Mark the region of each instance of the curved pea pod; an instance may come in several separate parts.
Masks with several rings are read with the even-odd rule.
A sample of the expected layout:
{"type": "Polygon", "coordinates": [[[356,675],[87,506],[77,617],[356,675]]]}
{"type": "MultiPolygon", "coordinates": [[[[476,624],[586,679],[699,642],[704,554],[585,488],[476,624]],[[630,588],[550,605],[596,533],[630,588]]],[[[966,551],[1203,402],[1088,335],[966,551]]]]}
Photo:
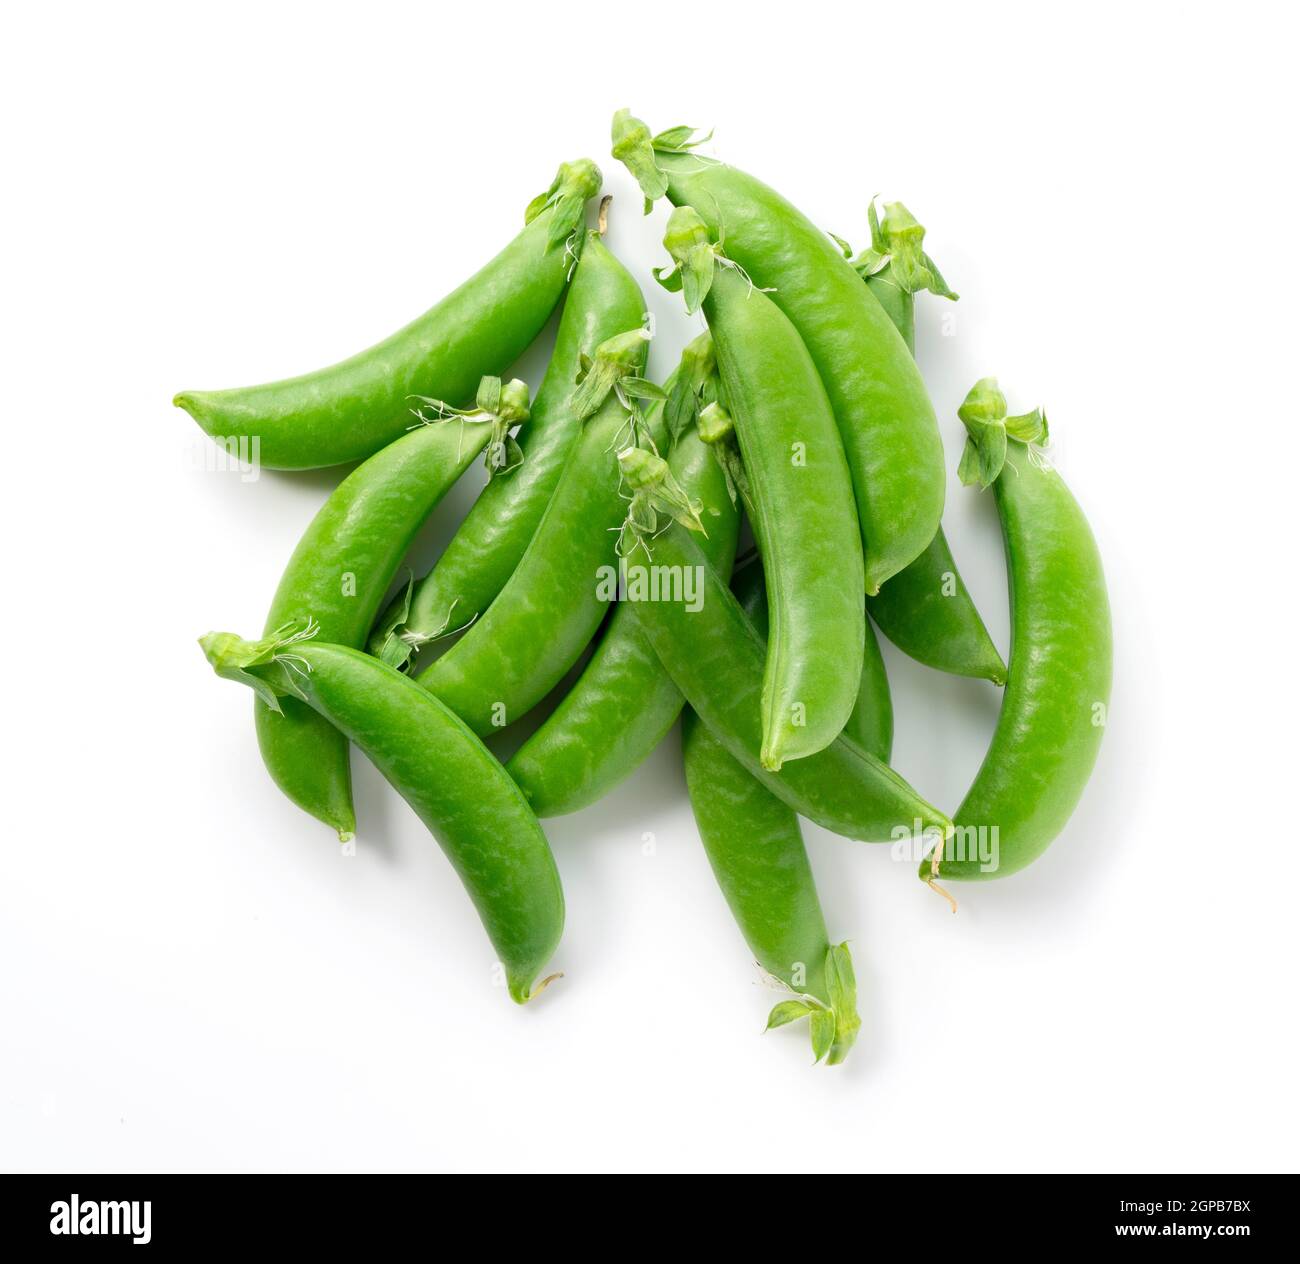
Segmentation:
{"type": "MultiPolygon", "coordinates": [[[[1006,670],[957,568],[941,525],[927,548],[867,600],[867,609],[886,637],[912,658],[937,670],[989,680],[1001,686],[1006,680],[1006,670]]],[[[902,337],[910,353],[915,354],[914,321],[915,294],[925,289],[952,300],[957,298],[922,245],[925,230],[900,202],[886,203],[883,221],[878,217],[873,203],[869,208],[872,245],[851,261],[902,337]]]]}
{"type": "Polygon", "coordinates": [[[921,876],[932,883],[937,877],[983,881],[1016,873],[1037,858],[1063,828],[1081,797],[1094,765],[1106,723],[1112,672],[1111,624],[1102,564],[1091,529],[1078,504],[1038,446],[1047,436],[1046,419],[1038,412],[1008,418],[1006,402],[993,379],[983,379],[969,394],[960,413],[970,435],[961,468],[963,481],[993,487],[1003,531],[1009,578],[1012,636],[1008,678],[997,727],[980,771],[955,815],[956,831],[921,864],[921,876]]]}
{"type": "Polygon", "coordinates": [[[529,544],[559,480],[566,459],[582,428],[573,403],[584,358],[592,358],[601,342],[641,322],[645,300],[635,281],[594,232],[589,233],[566,297],[551,360],[520,438],[522,459],[517,467],[496,473],[486,485],[432,570],[409,591],[398,596],[372,631],[369,649],[389,664],[403,669],[421,646],[480,617],[509,580],[529,544]]]}
{"type": "Polygon", "coordinates": [[[410,679],[354,649],[304,639],[316,630],[301,626],[252,643],[228,633],[209,633],[200,642],[218,674],[251,686],[271,715],[282,700],[310,707],[363,751],[433,833],[464,883],[505,970],[510,996],[518,1003],[526,1002],[551,980],[534,983],[559,943],[564,921],[563,893],[554,859],[537,819],[502,767],[461,721],[410,679]]]}
{"type": "Polygon", "coordinates": [[[665,195],[675,206],[694,206],[731,259],[740,265],[756,286],[766,289],[797,330],[812,357],[831,402],[851,472],[863,542],[867,593],[872,593],[917,556],[933,538],[942,514],[945,478],[942,446],[933,409],[918,371],[900,335],[841,252],[823,232],[777,192],[742,171],[694,153],[691,129],[679,128],[654,136],[624,109],[614,116],[612,153],[636,174],[648,201],[665,195]]]}
{"type": "MultiPolygon", "coordinates": [[[[360,648],[413,536],[449,489],[489,443],[528,416],[527,388],[523,383],[487,378],[480,385],[480,407],[443,419],[445,410],[437,404],[430,420],[368,459],[335,489],[297,544],[271,602],[264,636],[290,623],[312,621],[329,642],[360,648]]],[[[317,712],[290,696],[275,715],[261,702],[255,702],[255,719],[262,757],[275,782],[291,800],[347,837],[355,830],[347,740],[317,712]]]]}
{"type": "Polygon", "coordinates": [[[811,357],[791,322],[714,244],[700,216],[690,207],[677,207],[670,217],[665,242],[677,268],[660,279],[683,290],[689,310],[702,308],[712,334],[728,411],[743,459],[747,506],[766,572],[770,624],[763,690],[763,763],[771,770],[825,748],[843,728],[854,702],[864,645],[863,566],[851,479],[833,413],[811,357]]]}
{"type": "Polygon", "coordinates": [[[787,762],[778,772],[765,769],[760,759],[762,667],[766,646],[727,587],[708,563],[689,533],[675,523],[656,539],[655,564],[695,572],[696,600],[690,603],[672,600],[630,602],[652,647],[689,704],[733,757],[791,808],[833,832],[864,841],[888,841],[911,836],[914,828],[950,830],[950,820],[918,795],[899,775],[844,734],[817,754],[787,762]]]}
{"type": "MultiPolygon", "coordinates": [[[[627,601],[618,604],[587,666],[556,709],[506,765],[540,817],[574,812],[598,800],[639,766],[666,736],[682,710],[683,699],[644,636],[627,601]]],[[[736,545],[739,514],[731,499],[721,467],[690,424],[673,447],[667,463],[677,483],[695,506],[704,532],[699,540],[700,548],[720,573],[730,573],[736,545]]],[[[656,547],[652,540],[648,554],[632,559],[628,569],[654,565],[656,547]]],[[[674,397],[676,374],[665,387],[670,399],[674,397]]]]}
{"type": "MultiPolygon", "coordinates": [[[[683,757],[688,789],[701,840],[720,888],[749,947],[761,967],[795,994],[772,1009],[769,1027],[808,1017],[816,1058],[834,1064],[845,1060],[859,1027],[853,984],[852,963],[847,944],[831,945],[796,813],[753,777],[688,709],[683,716],[683,757]]],[[[892,743],[892,707],[883,662],[873,636],[868,632],[861,686],[846,732],[879,760],[887,761],[892,743]]],[[[761,567],[750,566],[737,577],[734,588],[745,611],[761,634],[767,622],[761,567]]]]}
{"type": "Polygon", "coordinates": [[[654,441],[659,422],[641,420],[637,399],[651,387],[639,377],[645,362],[648,334],[639,327],[607,341],[595,358],[574,401],[579,415],[588,419],[572,447],[556,489],[515,572],[486,612],[453,647],[416,677],[481,736],[519,720],[562,680],[595,635],[617,585],[617,534],[627,513],[617,452],[625,446],[654,441]]]}
{"type": "Polygon", "coordinates": [[[222,443],[236,444],[267,468],[298,469],[328,466],[365,458],[402,435],[410,423],[410,397],[421,395],[457,403],[471,398],[481,377],[500,374],[535,340],[561,296],[574,263],[585,202],[599,190],[601,175],[595,164],[585,159],[562,165],[552,186],[528,207],[526,226],[500,254],[438,304],[384,341],[340,363],[301,376],[247,388],[182,392],[173,401],[192,415],[204,431],[222,443]]]}

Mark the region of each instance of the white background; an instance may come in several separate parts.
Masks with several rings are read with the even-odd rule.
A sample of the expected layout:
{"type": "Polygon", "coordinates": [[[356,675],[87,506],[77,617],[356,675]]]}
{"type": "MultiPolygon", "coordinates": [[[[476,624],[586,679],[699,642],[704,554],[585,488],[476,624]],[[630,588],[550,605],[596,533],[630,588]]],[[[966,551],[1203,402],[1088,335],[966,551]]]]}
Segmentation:
{"type": "MultiPolygon", "coordinates": [[[[5,684],[7,815],[0,885],[0,1167],[17,1169],[1295,1170],[1295,699],[1296,238],[1294,40],[1267,6],[815,6],[273,6],[46,6],[5,17],[0,47],[4,140],[5,684]],[[631,179],[608,158],[608,117],[624,104],[659,129],[682,121],[716,127],[714,153],[774,183],[826,227],[861,243],[871,194],[904,199],[929,229],[928,245],[962,300],[920,299],[918,349],[949,449],[948,536],[997,641],[1006,649],[1005,575],[992,501],[956,484],[960,399],[976,376],[997,373],[1016,409],[1047,405],[1061,470],[1092,519],[1106,563],[1115,619],[1116,669],[1110,728],[1092,784],[1069,829],[1032,871],[962,891],[957,917],[881,849],[806,830],[833,935],[853,939],[865,1026],[847,1067],[813,1069],[802,1029],[759,1035],[770,1004],[696,842],[674,737],[619,791],[583,814],[548,824],[569,898],[561,983],[524,1010],[491,985],[492,952],[448,864],[411,813],[358,757],[359,855],[345,860],[327,832],[280,797],[260,769],[246,692],[213,677],[194,641],[210,627],[256,634],[285,558],[339,472],[267,476],[255,483],[200,470],[200,432],[169,400],[177,389],[245,384],[313,368],[367,346],[425,308],[505,243],[560,160],[590,153],[615,196],[610,242],[639,276],[660,325],[651,369],[664,375],[693,326],[651,281],[665,212],[643,219],[631,179]]],[[[997,713],[993,688],[928,672],[889,649],[900,770],[931,800],[953,808],[978,766],[997,713]]],[[[470,481],[445,503],[417,550],[429,562],[475,493],[470,481]]],[[[546,353],[537,347],[523,366],[536,385],[546,353]]]]}

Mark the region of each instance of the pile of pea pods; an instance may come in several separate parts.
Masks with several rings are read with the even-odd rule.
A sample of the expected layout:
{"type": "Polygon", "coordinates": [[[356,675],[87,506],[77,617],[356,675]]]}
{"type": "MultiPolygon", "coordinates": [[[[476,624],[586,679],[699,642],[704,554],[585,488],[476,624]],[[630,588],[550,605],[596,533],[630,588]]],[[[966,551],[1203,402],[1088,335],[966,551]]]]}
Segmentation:
{"type": "Polygon", "coordinates": [[[916,834],[920,878],[951,900],[947,883],[1006,878],[1037,858],[1064,826],[1089,780],[1105,725],[1111,676],[1110,618],[1100,556],[1085,517],[1045,452],[1049,428],[1041,410],[1013,415],[993,378],[975,384],[958,413],[968,432],[959,479],[993,494],[1003,530],[1011,599],[1012,649],[1005,665],[963,583],[940,525],[946,481],[939,427],[912,352],[916,293],[956,299],[923,246],[924,230],[900,202],[870,207],[870,245],[857,255],[760,180],[699,152],[705,137],[683,126],[656,135],[624,109],[613,118],[613,149],[652,204],[669,200],[665,258],[652,274],[706,324],[663,385],[644,376],[650,332],[639,282],[602,242],[608,198],[587,228],[602,176],[590,159],[567,163],[526,210],[523,230],[466,283],[381,344],[318,372],[250,388],[180,394],[174,400],[222,445],[255,448],[267,468],[304,469],[360,461],[315,516],[288,562],[259,640],[212,632],[200,640],[213,669],[255,691],[257,736],[267,769],[288,798],[350,840],[355,830],[348,748],[357,745],[426,824],[452,861],[480,915],[516,1003],[537,997],[564,928],[561,878],[539,820],[587,807],[631,774],[680,721],[686,781],[702,844],[749,950],[784,995],[770,1013],[769,1028],[807,1018],[816,1061],[842,1062],[860,1027],[848,945],[830,942],[799,826],[800,815],[846,838],[878,843],[916,834]],[[894,718],[875,627],[921,664],[1003,687],[1002,710],[983,765],[952,817],[926,801],[889,766],[894,718]],[[456,480],[481,459],[489,478],[430,572],[402,583],[402,565],[416,533],[456,480]],[[502,376],[560,308],[550,365],[537,392],[502,376]],[[571,687],[503,765],[482,740],[532,714],[567,679],[571,687]]]}

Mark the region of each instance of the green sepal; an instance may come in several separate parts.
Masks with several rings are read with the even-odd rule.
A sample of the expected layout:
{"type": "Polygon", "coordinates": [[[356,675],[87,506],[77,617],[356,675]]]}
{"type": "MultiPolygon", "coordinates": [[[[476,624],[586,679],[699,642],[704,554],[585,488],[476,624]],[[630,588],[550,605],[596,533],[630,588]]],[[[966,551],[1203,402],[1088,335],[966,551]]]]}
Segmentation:
{"type": "Polygon", "coordinates": [[[491,439],[485,449],[485,466],[490,477],[500,477],[511,472],[522,464],[524,457],[523,450],[515,438],[508,433],[500,437],[491,439]]]}
{"type": "Polygon", "coordinates": [[[655,135],[652,142],[654,150],[659,152],[686,153],[712,139],[713,130],[698,136],[699,129],[689,125],[679,125],[663,131],[655,135]]]}
{"type": "Polygon", "coordinates": [[[403,671],[409,662],[415,647],[403,638],[398,629],[403,628],[409,618],[415,583],[414,572],[408,569],[407,582],[403,590],[400,604],[389,618],[383,641],[377,652],[371,651],[381,661],[399,671],[403,671]]]}
{"type": "Polygon", "coordinates": [[[967,423],[968,435],[959,464],[959,480],[966,486],[978,484],[982,490],[990,487],[1000,474],[1005,464],[1007,437],[1006,429],[1000,423],[967,423]]]}
{"type": "Polygon", "coordinates": [[[630,375],[618,381],[618,388],[623,395],[629,399],[646,400],[661,402],[666,401],[668,397],[663,388],[648,379],[635,375],[630,375]]]}
{"type": "Polygon", "coordinates": [[[831,947],[827,955],[825,970],[828,997],[834,1017],[834,1039],[829,1050],[828,1065],[838,1064],[845,1059],[856,1039],[861,1023],[857,1010],[856,977],[848,944],[845,942],[831,947]]]}
{"type": "Polygon", "coordinates": [[[1029,413],[1009,416],[1005,420],[1005,426],[1009,437],[1029,445],[1045,447],[1049,440],[1049,429],[1046,416],[1041,408],[1036,408],[1029,413]]]}
{"type": "Polygon", "coordinates": [[[648,214],[655,202],[667,194],[668,178],[655,159],[655,151],[680,153],[687,152],[710,139],[712,132],[696,137],[697,129],[685,125],[672,128],[653,136],[645,123],[631,115],[629,109],[620,109],[614,115],[611,128],[612,156],[624,164],[637,181],[644,197],[644,212],[648,214]]]}
{"type": "Polygon", "coordinates": [[[592,160],[583,158],[571,163],[562,163],[551,185],[529,203],[525,213],[525,224],[530,223],[547,209],[555,208],[548,230],[548,248],[552,248],[573,238],[583,220],[586,202],[599,191],[602,179],[601,171],[592,160]]]}
{"type": "Polygon", "coordinates": [[[697,421],[701,406],[711,401],[716,394],[716,356],[711,335],[707,330],[690,342],[683,350],[677,371],[673,375],[664,411],[664,421],[671,440],[675,444],[697,421]]]}
{"type": "Polygon", "coordinates": [[[835,1038],[836,1026],[834,1013],[827,1009],[816,1009],[810,1015],[810,1033],[814,1055],[814,1065],[821,1062],[831,1050],[835,1038]]]}
{"type": "Polygon", "coordinates": [[[500,377],[490,376],[483,376],[476,393],[476,408],[483,413],[496,414],[500,406],[502,383],[500,377]]]}
{"type": "Polygon", "coordinates": [[[788,1000],[777,1003],[770,1012],[765,1031],[769,1031],[806,1017],[814,1012],[812,1006],[802,1001],[796,1000],[788,1000]]]}
{"type": "Polygon", "coordinates": [[[604,402],[611,390],[625,381],[641,382],[640,370],[644,362],[646,344],[650,338],[649,330],[643,326],[614,336],[599,345],[593,358],[582,357],[577,381],[579,386],[573,397],[573,406],[577,419],[582,420],[594,413],[604,402]]]}

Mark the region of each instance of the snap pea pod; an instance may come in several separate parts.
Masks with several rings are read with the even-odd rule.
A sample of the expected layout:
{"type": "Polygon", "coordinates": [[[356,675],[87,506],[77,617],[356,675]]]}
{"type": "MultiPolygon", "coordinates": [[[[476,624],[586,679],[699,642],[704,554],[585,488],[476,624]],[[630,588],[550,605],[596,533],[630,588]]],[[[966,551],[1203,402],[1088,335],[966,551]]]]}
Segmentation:
{"type": "Polygon", "coordinates": [[[899,334],[845,258],[827,236],[774,190],[735,168],[692,154],[691,128],[678,128],[652,137],[647,127],[624,110],[614,116],[612,153],[636,175],[648,201],[665,195],[677,206],[690,204],[702,215],[709,229],[757,286],[772,289],[771,298],[795,326],[811,354],[831,402],[851,472],[863,540],[867,592],[872,593],[921,553],[933,538],[941,520],[945,483],[943,451],[934,413],[918,371],[899,334]]]}
{"type": "Polygon", "coordinates": [[[695,569],[702,587],[696,610],[674,600],[630,602],[652,647],[685,698],[727,750],[781,800],[809,819],[838,834],[865,841],[887,841],[918,823],[923,828],[951,829],[947,817],[922,799],[899,775],[844,734],[819,753],[787,762],[778,773],[765,769],[759,756],[762,735],[760,698],[765,645],[726,586],[686,530],[674,523],[656,540],[655,565],[695,569]]]}
{"type": "MultiPolygon", "coordinates": [[[[662,741],[680,714],[684,700],[645,638],[626,600],[616,607],[589,663],[557,708],[506,765],[539,816],[563,815],[593,803],[630,774],[662,741]]],[[[706,533],[699,541],[702,552],[722,575],[731,572],[740,516],[729,495],[722,469],[695,432],[693,423],[677,440],[669,457],[669,467],[688,496],[700,502],[699,515],[706,533]]],[[[670,399],[674,396],[678,376],[675,372],[665,387],[670,399]]],[[[654,543],[644,561],[654,562],[654,543]]]]}
{"type": "MultiPolygon", "coordinates": [[[[1006,670],[957,568],[941,525],[924,551],[867,599],[867,609],[884,634],[910,657],[937,670],[989,680],[1001,686],[1006,680],[1006,670]]],[[[922,246],[924,229],[901,203],[888,203],[882,223],[870,207],[872,246],[852,262],[903,338],[910,353],[915,354],[914,321],[915,293],[925,288],[950,299],[957,299],[922,246]]]]}
{"type": "Polygon", "coordinates": [[[855,699],[865,634],[862,555],[850,476],[830,405],[813,361],[793,325],[773,302],[750,283],[712,241],[700,216],[689,206],[673,210],[664,241],[677,266],[664,280],[684,292],[688,312],[702,306],[713,340],[728,409],[740,447],[748,489],[747,504],[759,542],[767,581],[770,626],[763,689],[763,764],[771,770],[825,748],[843,728],[855,699]]]}
{"type": "MultiPolygon", "coordinates": [[[[556,489],[515,572],[486,612],[451,649],[417,677],[480,736],[518,720],[558,684],[594,637],[613,594],[604,590],[616,577],[616,534],[627,513],[617,452],[624,445],[638,443],[643,426],[626,401],[626,386],[615,384],[622,373],[625,382],[639,384],[648,344],[645,330],[633,330],[604,343],[584,384],[597,383],[585,398],[603,398],[571,449],[556,489]]],[[[663,436],[658,421],[647,422],[653,443],[663,436]]],[[[577,410],[584,414],[583,393],[578,394],[577,410]]]]}
{"type": "MultiPolygon", "coordinates": [[[[834,1065],[845,1058],[860,1026],[853,996],[842,989],[846,966],[851,981],[851,958],[846,944],[832,948],[796,813],[747,772],[688,708],[683,714],[683,758],[688,789],[702,843],[721,890],[744,937],[760,966],[799,996],[775,1006],[768,1027],[808,1016],[816,1055],[834,1065]]],[[[888,684],[878,647],[869,631],[858,700],[845,731],[878,759],[887,761],[892,743],[892,712],[888,684]]],[[[738,575],[732,589],[761,635],[767,626],[761,567],[748,566],[738,575]]]]}
{"type": "MultiPolygon", "coordinates": [[[[527,388],[521,381],[502,386],[499,379],[487,378],[480,385],[481,408],[465,417],[420,425],[364,462],[331,494],[298,543],[273,597],[263,635],[296,621],[313,620],[330,643],[360,647],[406,550],[422,523],[495,434],[527,417],[527,388]]],[[[278,715],[255,701],[255,721],[262,757],[274,780],[291,800],[347,837],[355,830],[347,740],[319,713],[290,696],[278,715]]]]}
{"type": "Polygon", "coordinates": [[[523,797],[497,761],[459,719],[407,677],[356,650],[302,638],[316,629],[300,625],[296,632],[285,629],[259,642],[246,642],[230,633],[210,633],[200,641],[217,673],[253,687],[266,710],[291,700],[308,707],[360,748],[430,829],[463,881],[504,968],[510,997],[520,1004],[526,1002],[551,980],[534,983],[559,943],[564,921],[564,901],[558,872],[545,835],[523,797]]]}
{"type": "Polygon", "coordinates": [[[485,611],[513,574],[556,487],[567,456],[582,427],[573,406],[582,359],[593,355],[603,341],[640,322],[645,300],[634,280],[593,231],[589,234],[565,301],[551,360],[520,438],[524,457],[520,466],[491,478],[432,570],[408,594],[400,594],[381,618],[371,636],[369,651],[395,667],[404,668],[418,648],[453,628],[470,623],[485,611]]]}
{"type": "Polygon", "coordinates": [[[961,466],[962,481],[993,487],[1003,532],[1009,577],[1012,636],[1008,678],[997,727],[982,766],[955,816],[956,831],[920,865],[924,879],[986,880],[1015,874],[1041,854],[1062,829],[1079,801],[1096,760],[1107,717],[1112,667],[1111,623],[1103,569],[1097,545],[1081,508],[1037,446],[1047,439],[1046,419],[1038,412],[1008,418],[1005,399],[993,379],[984,379],[973,388],[959,412],[970,436],[961,466]]]}
{"type": "Polygon", "coordinates": [[[402,435],[409,424],[409,397],[422,395],[458,403],[471,397],[481,377],[502,373],[538,335],[562,294],[572,267],[586,201],[600,188],[600,171],[592,161],[584,159],[562,165],[551,187],[528,206],[525,228],[498,256],[439,303],[386,340],[340,363],[298,377],[247,388],[183,392],[173,399],[210,435],[226,444],[238,443],[255,461],[269,468],[296,469],[327,466],[365,458],[402,435]]]}

